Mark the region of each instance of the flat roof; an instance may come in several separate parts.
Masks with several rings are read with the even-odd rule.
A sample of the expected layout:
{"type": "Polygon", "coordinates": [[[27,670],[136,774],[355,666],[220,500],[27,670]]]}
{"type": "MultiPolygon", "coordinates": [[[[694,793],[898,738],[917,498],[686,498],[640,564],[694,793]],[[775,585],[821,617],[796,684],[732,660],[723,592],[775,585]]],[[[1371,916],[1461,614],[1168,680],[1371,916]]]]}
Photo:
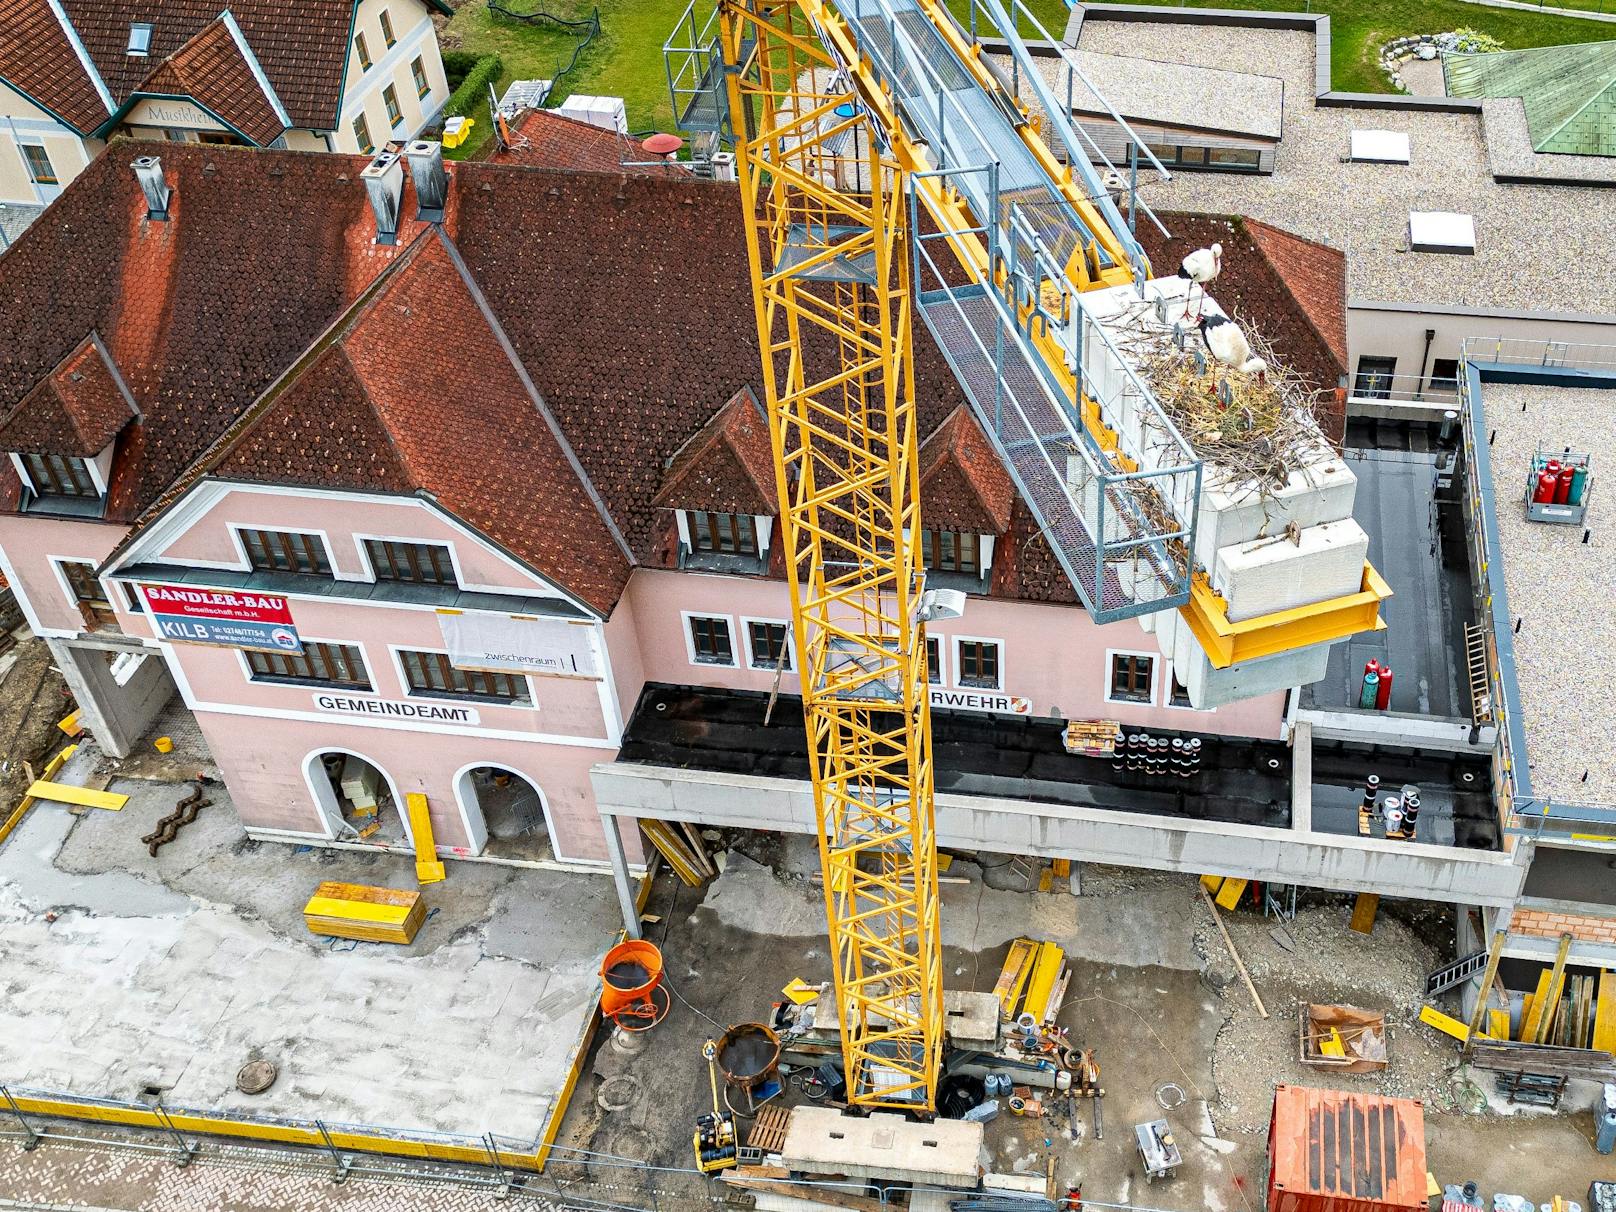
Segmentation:
{"type": "Polygon", "coordinates": [[[1513,639],[1521,715],[1534,795],[1575,803],[1616,805],[1616,752],[1605,707],[1616,688],[1616,614],[1611,605],[1611,588],[1616,582],[1616,496],[1599,482],[1602,473],[1616,475],[1616,448],[1611,419],[1616,406],[1616,390],[1491,382],[1482,388],[1499,546],[1510,612],[1521,623],[1513,639]],[[1592,482],[1583,526],[1533,522],[1525,517],[1524,498],[1531,460],[1541,442],[1550,453],[1567,447],[1590,454],[1592,482]]]}
{"type": "MultiPolygon", "coordinates": [[[[1314,103],[1315,41],[1311,31],[1108,20],[1083,22],[1079,49],[1276,76],[1284,81],[1284,130],[1271,175],[1181,172],[1165,183],[1141,175],[1142,193],[1153,209],[1246,215],[1349,252],[1347,271],[1349,301],[1498,308],[1616,315],[1616,276],[1608,271],[1616,256],[1616,233],[1609,224],[1610,191],[1570,185],[1501,184],[1494,179],[1481,115],[1320,107],[1314,103]],[[1411,211],[1451,211],[1474,216],[1478,248],[1472,257],[1408,252],[1408,216],[1411,211]],[[1368,127],[1409,134],[1412,160],[1408,165],[1346,162],[1353,130],[1368,127]],[[1521,271],[1555,248],[1577,250],[1542,274],[1521,271]]],[[[1120,112],[1130,112],[1126,78],[1107,95],[1120,112]]]]}
{"type": "MultiPolygon", "coordinates": [[[[1075,79],[1071,107],[1077,111],[1106,113],[1105,99],[1129,120],[1248,135],[1274,141],[1282,138],[1284,82],[1275,76],[1186,63],[1169,57],[1153,58],[1080,49],[1072,52],[1080,69],[1101,96],[1075,79]]],[[[1042,75],[1060,97],[1065,87],[1064,70],[1057,56],[1038,56],[1042,75]]]]}

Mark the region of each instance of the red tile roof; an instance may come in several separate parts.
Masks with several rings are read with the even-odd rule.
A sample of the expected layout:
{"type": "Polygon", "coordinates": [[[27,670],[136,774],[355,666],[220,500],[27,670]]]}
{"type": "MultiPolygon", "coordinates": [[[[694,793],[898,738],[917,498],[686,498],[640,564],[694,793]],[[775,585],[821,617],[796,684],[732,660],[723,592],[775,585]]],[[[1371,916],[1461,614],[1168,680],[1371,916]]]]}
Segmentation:
{"type": "Polygon", "coordinates": [[[1327,437],[1338,444],[1344,435],[1344,413],[1336,405],[1335,388],[1345,372],[1345,258],[1343,253],[1241,217],[1170,213],[1161,217],[1174,236],[1165,240],[1152,225],[1142,225],[1138,235],[1158,274],[1173,273],[1186,254],[1217,241],[1223,245],[1222,271],[1210,291],[1224,310],[1266,338],[1283,361],[1319,392],[1314,408],[1327,437]]]}
{"type": "MultiPolygon", "coordinates": [[[[228,8],[241,28],[246,41],[295,126],[327,131],[336,127],[357,0],[300,0],[294,10],[274,0],[173,0],[62,0],[62,6],[115,105],[121,106],[145,90],[159,91],[147,82],[164,60],[184,49],[228,8]],[[149,55],[136,57],[126,54],[131,26],[136,21],[153,25],[149,55]]],[[[0,0],[0,27],[7,35],[0,43],[0,77],[87,134],[106,123],[109,114],[73,46],[45,0],[0,0]]],[[[424,0],[434,10],[449,16],[452,12],[442,0],[424,0]]],[[[204,85],[218,91],[220,83],[204,73],[204,85]]]]}
{"type": "Polygon", "coordinates": [[[513,141],[510,150],[501,152],[491,140],[482,159],[502,164],[513,164],[539,168],[660,174],[685,173],[684,169],[646,165],[630,168],[624,165],[654,159],[632,138],[549,110],[529,109],[517,115],[510,125],[513,141]]]}
{"type": "Polygon", "coordinates": [[[967,405],[960,405],[932,432],[919,449],[919,477],[924,524],[929,528],[1001,535],[1010,529],[1015,493],[1013,484],[993,446],[967,405]]]}
{"type": "Polygon", "coordinates": [[[256,397],[298,359],[398,254],[400,249],[373,244],[375,224],[358,177],[364,158],[189,145],[118,143],[104,151],[0,259],[0,330],[9,338],[0,366],[0,416],[10,411],[94,332],[99,336],[143,417],[123,433],[111,478],[107,519],[130,521],[160,497],[198,459],[256,397]],[[159,154],[172,191],[168,222],[151,222],[129,162],[142,154],[159,154]]]}
{"type": "Polygon", "coordinates": [[[190,97],[255,144],[265,147],[288,129],[263,89],[224,18],[220,18],[206,25],[184,45],[156,67],[137,88],[140,93],[190,97]]]}
{"type": "Polygon", "coordinates": [[[108,364],[101,342],[91,335],[19,401],[0,421],[0,449],[19,453],[58,454],[91,458],[101,453],[136,415],[134,405],[114,368],[108,364]]]}
{"type": "Polygon", "coordinates": [[[670,508],[772,515],[779,513],[768,421],[750,387],[738,392],[672,455],[653,504],[670,508]]]}
{"type": "Polygon", "coordinates": [[[47,0],[0,0],[0,74],[1,78],[81,132],[91,131],[109,119],[109,109],[47,0]]]}
{"type": "Polygon", "coordinates": [[[313,367],[298,373],[248,419],[213,469],[224,478],[426,493],[463,521],[605,615],[625,587],[631,564],[539,401],[532,396],[441,236],[424,233],[373,298],[362,304],[313,367]]]}

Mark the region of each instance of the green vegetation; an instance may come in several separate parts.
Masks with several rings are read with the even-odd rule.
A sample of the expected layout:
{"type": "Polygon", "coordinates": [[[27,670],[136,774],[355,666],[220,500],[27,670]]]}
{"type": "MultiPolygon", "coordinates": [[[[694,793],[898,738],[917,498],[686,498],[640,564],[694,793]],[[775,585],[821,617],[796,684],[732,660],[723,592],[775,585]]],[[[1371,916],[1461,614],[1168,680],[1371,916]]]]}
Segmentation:
{"type": "MultiPolygon", "coordinates": [[[[553,102],[572,94],[623,96],[632,131],[668,130],[672,121],[661,47],[689,0],[599,0],[601,33],[584,51],[576,67],[559,83],[553,102]]],[[[494,86],[500,93],[512,79],[552,79],[571,56],[579,36],[558,27],[518,22],[491,12],[481,0],[466,0],[447,28],[446,44],[479,55],[498,53],[505,68],[494,86]]],[[[538,6],[563,19],[586,19],[596,5],[585,0],[540,0],[538,6]]]]}
{"type": "Polygon", "coordinates": [[[489,54],[479,59],[464,76],[462,81],[445,104],[444,113],[451,115],[473,115],[485,108],[489,84],[500,77],[503,67],[500,57],[496,54],[489,54]]]}
{"type": "MultiPolygon", "coordinates": [[[[1331,16],[1333,87],[1338,92],[1389,92],[1390,84],[1378,66],[1379,48],[1396,37],[1452,31],[1463,27],[1493,38],[1508,49],[1616,39],[1616,25],[1523,10],[1493,8],[1456,0],[1310,0],[1208,0],[1189,7],[1217,7],[1272,11],[1308,11],[1331,16]]],[[[1068,17],[1064,0],[1027,0],[1027,4],[1057,37],[1068,17]]],[[[1616,10],[1616,0],[1576,0],[1563,6],[1595,11],[1603,2],[1616,10]]],[[[1131,0],[1132,2],[1184,8],[1183,0],[1131,0]]]]}
{"type": "MultiPolygon", "coordinates": [[[[1616,39],[1616,25],[1522,10],[1492,8],[1457,0],[1197,0],[1197,5],[1283,11],[1306,9],[1332,17],[1332,85],[1338,91],[1387,92],[1391,86],[1377,65],[1379,47],[1396,37],[1468,28],[1509,48],[1616,39]]],[[[575,69],[557,86],[554,101],[575,93],[620,96],[625,100],[631,129],[638,132],[669,129],[672,122],[661,47],[686,7],[687,0],[599,0],[601,35],[584,51],[575,69]]],[[[448,27],[444,45],[478,57],[497,53],[504,67],[494,84],[500,93],[512,79],[551,79],[573,53],[578,36],[554,26],[530,25],[491,13],[481,0],[466,0],[448,27]]],[[[1056,37],[1063,31],[1069,14],[1064,0],[1027,0],[1028,5],[1056,37]]],[[[539,5],[560,18],[584,19],[595,6],[590,0],[536,0],[539,5]]],[[[487,116],[482,115],[460,157],[471,153],[489,137],[487,116]]],[[[1616,0],[1558,0],[1566,7],[1616,9],[1616,0]]],[[[1134,0],[1139,2],[1181,7],[1185,0],[1134,0]]],[[[970,0],[949,0],[964,17],[970,0]]]]}

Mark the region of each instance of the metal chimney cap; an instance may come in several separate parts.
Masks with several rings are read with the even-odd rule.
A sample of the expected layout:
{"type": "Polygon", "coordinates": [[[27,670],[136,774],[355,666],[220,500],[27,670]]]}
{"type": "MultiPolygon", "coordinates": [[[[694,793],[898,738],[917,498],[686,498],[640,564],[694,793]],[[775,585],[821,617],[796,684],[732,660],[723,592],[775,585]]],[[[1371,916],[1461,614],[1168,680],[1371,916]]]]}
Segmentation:
{"type": "Polygon", "coordinates": [[[435,140],[417,139],[409,142],[406,147],[406,155],[412,156],[432,154],[434,150],[440,148],[441,144],[435,140]]]}
{"type": "Polygon", "coordinates": [[[137,170],[146,169],[161,170],[160,157],[156,155],[148,155],[139,157],[132,161],[130,167],[137,170]]]}
{"type": "Polygon", "coordinates": [[[379,177],[385,175],[397,162],[399,158],[394,152],[381,152],[366,167],[361,173],[361,177],[379,177]]]}

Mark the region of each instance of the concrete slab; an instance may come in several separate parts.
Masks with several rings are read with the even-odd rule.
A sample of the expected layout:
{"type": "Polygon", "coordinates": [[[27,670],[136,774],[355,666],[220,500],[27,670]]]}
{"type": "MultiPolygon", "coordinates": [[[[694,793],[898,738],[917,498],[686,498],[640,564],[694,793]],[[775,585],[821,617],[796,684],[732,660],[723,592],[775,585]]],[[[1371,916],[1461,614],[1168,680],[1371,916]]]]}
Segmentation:
{"type": "Polygon", "coordinates": [[[915,1124],[894,1113],[875,1113],[864,1119],[846,1117],[830,1108],[798,1107],[792,1111],[782,1155],[785,1166],[812,1174],[840,1174],[857,1177],[900,1180],[974,1189],[979,1180],[977,1161],[983,1138],[983,1125],[961,1121],[939,1120],[930,1124],[915,1124]]]}
{"type": "Polygon", "coordinates": [[[154,1087],[170,1106],[477,1136],[487,1130],[531,1142],[548,1121],[587,1016],[594,1012],[599,956],[616,937],[616,914],[609,887],[599,877],[466,865],[425,892],[430,916],[410,947],[318,940],[303,927],[300,908],[315,885],[327,879],[413,889],[413,864],[402,856],[293,848],[248,841],[222,786],[207,789],[213,803],[153,858],[139,840],[188,788],[174,783],[115,778],[109,789],[131,796],[120,813],[69,810],[52,804],[35,810],[0,851],[0,1014],[0,1083],[132,1101],[154,1087]],[[233,1085],[240,1065],[261,1056],[276,1063],[281,1076],[265,1094],[244,1096],[233,1085]]]}

